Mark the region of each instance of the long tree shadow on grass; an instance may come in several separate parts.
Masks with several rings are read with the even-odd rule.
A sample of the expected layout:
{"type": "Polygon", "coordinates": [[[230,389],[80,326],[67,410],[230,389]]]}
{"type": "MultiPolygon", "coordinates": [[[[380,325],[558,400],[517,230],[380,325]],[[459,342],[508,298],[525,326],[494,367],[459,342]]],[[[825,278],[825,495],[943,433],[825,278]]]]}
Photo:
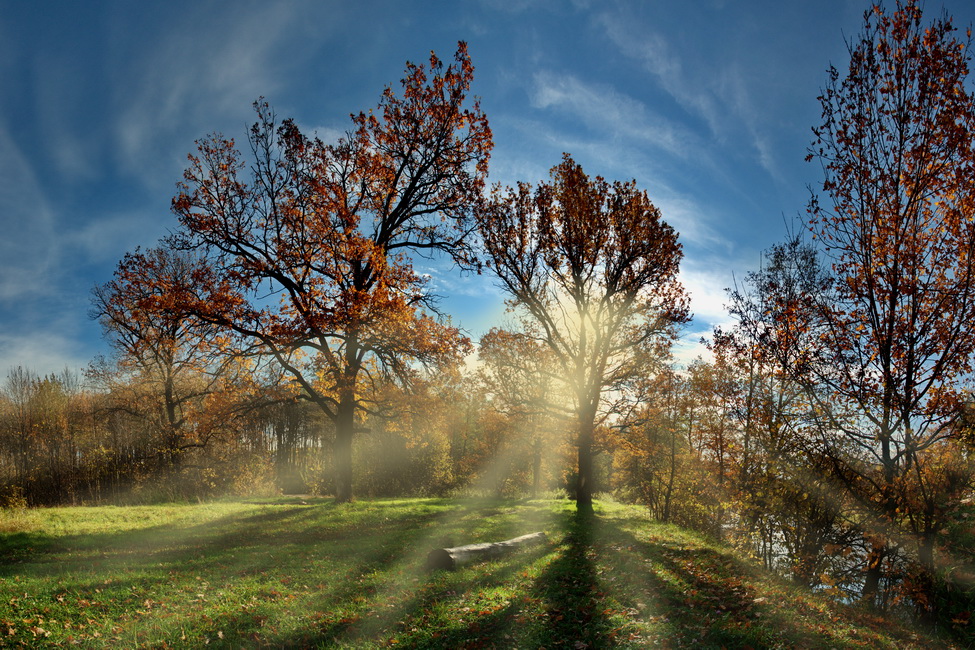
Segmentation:
{"type": "MultiPolygon", "coordinates": [[[[607,555],[610,586],[620,601],[635,611],[642,610],[658,621],[657,635],[666,637],[659,640],[675,647],[726,648],[753,648],[774,647],[784,642],[781,633],[789,630],[790,621],[774,616],[774,604],[760,597],[748,578],[748,568],[730,555],[700,544],[686,544],[665,538],[640,538],[615,522],[606,538],[613,552],[607,555]]],[[[802,647],[820,647],[811,639],[803,639],[808,642],[802,647]]]]}
{"type": "MultiPolygon", "coordinates": [[[[427,552],[434,547],[455,545],[462,542],[492,540],[524,534],[526,526],[538,525],[540,512],[549,513],[548,505],[516,511],[512,510],[513,503],[493,499],[453,503],[450,514],[426,531],[415,529],[398,538],[402,543],[398,554],[387,555],[374,572],[345,576],[344,587],[308,602],[311,624],[294,629],[290,634],[262,634],[262,641],[276,647],[374,647],[394,644],[398,647],[425,648],[511,647],[512,629],[519,617],[520,602],[511,602],[502,592],[508,584],[526,581],[526,570],[544,556],[553,554],[551,545],[534,547],[507,557],[480,563],[455,572],[428,571],[424,564],[427,552]]],[[[519,644],[520,647],[537,647],[537,644],[519,644]]]]}
{"type": "MultiPolygon", "coordinates": [[[[647,531],[654,525],[644,520],[609,520],[600,535],[609,552],[603,554],[606,585],[624,605],[656,615],[658,641],[672,647],[703,648],[751,648],[784,647],[822,648],[869,647],[891,643],[892,630],[877,620],[862,619],[839,604],[825,605],[783,579],[768,575],[729,549],[711,545],[702,539],[683,538],[671,530],[659,536],[647,531]],[[836,625],[848,618],[858,622],[850,628],[836,625]]],[[[917,647],[907,636],[896,639],[897,647],[917,647]]]]}
{"type": "Polygon", "coordinates": [[[590,648],[607,647],[612,641],[612,636],[615,630],[600,604],[603,595],[597,575],[596,561],[597,551],[595,546],[597,526],[604,525],[595,515],[577,512],[568,518],[562,551],[535,583],[533,590],[545,603],[540,629],[539,644],[549,647],[590,648]]]}
{"type": "MultiPolygon", "coordinates": [[[[436,533],[415,537],[410,550],[389,565],[382,584],[367,584],[369,603],[356,617],[330,617],[319,622],[315,634],[297,639],[280,640],[281,645],[331,647],[336,643],[367,647],[394,644],[398,647],[425,648],[461,648],[504,647],[510,644],[512,622],[518,615],[518,603],[509,602],[502,593],[526,568],[551,551],[550,545],[533,547],[501,558],[475,564],[456,571],[431,570],[425,563],[427,552],[432,549],[461,543],[501,539],[524,534],[526,525],[538,524],[538,508],[519,512],[514,518],[509,517],[512,502],[495,499],[481,499],[459,503],[447,520],[437,522],[436,533]]],[[[361,601],[363,595],[361,591],[348,594],[361,601]]]]}
{"type": "MultiPolygon", "coordinates": [[[[872,647],[891,643],[888,630],[869,627],[838,629],[835,622],[843,617],[836,609],[811,602],[782,580],[782,588],[770,591],[770,578],[744,559],[693,534],[638,518],[612,516],[588,517],[562,513],[560,535],[553,546],[503,561],[486,563],[456,579],[437,579],[421,586],[400,611],[403,615],[391,637],[359,636],[357,640],[391,643],[395,637],[397,647],[430,648],[502,648],[525,647],[572,648],[646,647],[654,645],[677,648],[872,647]],[[533,567],[540,570],[532,581],[521,579],[533,567]],[[437,606],[453,608],[453,615],[437,614],[437,606]],[[502,600],[490,596],[502,592],[502,600]]],[[[896,642],[913,646],[907,637],[896,642]]]]}
{"type": "Polygon", "coordinates": [[[392,506],[369,506],[344,512],[332,505],[301,508],[288,505],[258,512],[237,513],[206,522],[180,526],[155,525],[121,532],[51,536],[44,533],[4,537],[5,547],[22,548],[18,562],[0,564],[0,575],[28,575],[45,585],[9,608],[26,620],[42,608],[57,612],[57,618],[75,625],[86,622],[77,611],[81,606],[104,617],[133,620],[131,615],[148,604],[164,602],[181,610],[194,619],[158,618],[151,623],[151,636],[145,636],[149,624],[129,630],[138,645],[143,639],[150,644],[181,638],[180,628],[196,628],[199,637],[220,632],[228,643],[273,643],[279,616],[276,603],[309,601],[310,588],[297,589],[303,582],[314,586],[315,598],[329,604],[352,601],[363,584],[355,578],[370,573],[403,554],[415,535],[440,514],[435,511],[405,513],[392,506]],[[221,590],[233,591],[242,603],[235,614],[233,608],[207,605],[207,598],[222,597],[221,590]]]}
{"type": "Polygon", "coordinates": [[[44,553],[54,545],[56,541],[55,537],[47,533],[35,531],[20,531],[0,534],[0,576],[9,575],[17,571],[17,565],[29,560],[39,553],[44,553]]]}
{"type": "Polygon", "coordinates": [[[354,538],[358,547],[370,541],[369,531],[377,534],[373,539],[391,540],[382,534],[395,530],[400,537],[404,530],[419,529],[440,515],[436,512],[418,513],[390,518],[380,507],[354,523],[334,521],[333,512],[340,507],[330,503],[310,506],[281,503],[274,508],[252,513],[235,513],[209,521],[184,525],[160,524],[121,531],[60,535],[55,536],[43,531],[28,531],[0,534],[0,577],[21,573],[27,564],[34,573],[42,572],[49,559],[57,559],[57,566],[50,569],[58,573],[75,568],[96,570],[119,559],[130,566],[141,563],[170,564],[183,568],[197,562],[211,568],[222,560],[221,551],[231,548],[238,553],[252,549],[272,549],[281,554],[293,547],[314,547],[354,538]]]}
{"type": "Polygon", "coordinates": [[[594,532],[597,522],[592,516],[565,513],[555,524],[561,529],[554,535],[553,543],[521,551],[502,559],[481,563],[457,572],[438,572],[423,578],[396,608],[396,618],[386,620],[393,626],[373,626],[356,631],[359,624],[325,626],[316,638],[305,640],[325,647],[338,638],[354,643],[394,644],[398,647],[423,648],[601,648],[613,645],[620,624],[605,615],[595,561],[594,532]]]}
{"type": "Polygon", "coordinates": [[[371,594],[374,598],[370,610],[361,618],[332,620],[321,626],[315,635],[285,644],[294,647],[330,647],[337,642],[350,643],[359,648],[362,643],[372,647],[379,645],[393,645],[397,647],[470,649],[475,648],[540,647],[545,644],[512,644],[519,636],[518,626],[520,602],[485,597],[484,591],[489,592],[496,586],[506,584],[549,549],[535,548],[511,558],[487,562],[476,567],[477,577],[473,585],[459,586],[453,575],[439,571],[432,575],[417,578],[417,583],[412,589],[391,598],[380,590],[371,594]],[[444,619],[441,612],[444,608],[452,610],[453,614],[444,619]]]}
{"type": "Polygon", "coordinates": [[[235,514],[201,524],[175,525],[164,523],[121,531],[59,535],[55,536],[43,531],[20,532],[0,535],[0,577],[21,573],[27,565],[34,574],[41,574],[52,561],[57,560],[48,570],[57,573],[76,569],[96,571],[114,562],[123,561],[130,566],[149,561],[153,563],[177,563],[185,567],[187,562],[192,562],[194,554],[204,557],[209,564],[213,557],[206,557],[208,552],[226,547],[231,542],[236,548],[266,544],[269,530],[279,530],[284,527],[301,530],[288,524],[300,516],[301,508],[282,508],[273,511],[241,516],[235,514]]]}
{"type": "Polygon", "coordinates": [[[731,552],[678,529],[656,524],[643,517],[605,513],[593,519],[562,509],[549,517],[513,515],[504,504],[459,505],[427,502],[418,507],[390,502],[343,507],[287,505],[221,517],[204,523],[71,537],[12,539],[30,549],[22,564],[0,566],[0,577],[6,570],[27,575],[40,587],[8,610],[14,621],[37,614],[77,624],[96,616],[107,626],[124,626],[128,645],[197,647],[205,639],[223,647],[375,647],[385,645],[420,648],[565,648],[648,647],[658,642],[665,647],[848,647],[890,637],[859,637],[854,642],[831,630],[832,614],[800,603],[772,602],[765,577],[731,552]],[[418,572],[427,545],[452,536],[459,542],[500,539],[522,533],[525,525],[546,525],[550,543],[458,571],[433,574],[418,572]]]}

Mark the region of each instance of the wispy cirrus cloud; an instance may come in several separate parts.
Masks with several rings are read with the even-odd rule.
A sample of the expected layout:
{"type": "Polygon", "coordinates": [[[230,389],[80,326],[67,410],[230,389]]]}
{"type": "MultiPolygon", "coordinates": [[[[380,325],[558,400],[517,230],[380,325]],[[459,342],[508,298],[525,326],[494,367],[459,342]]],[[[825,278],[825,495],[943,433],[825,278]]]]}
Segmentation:
{"type": "Polygon", "coordinates": [[[173,149],[172,138],[196,139],[213,130],[215,124],[226,123],[228,116],[236,116],[244,124],[251,119],[250,104],[260,96],[269,96],[281,88],[287,65],[283,57],[276,56],[278,48],[287,42],[289,30],[300,15],[299,6],[290,4],[267,6],[251,4],[246,11],[224,11],[218,14],[207,14],[204,6],[197,10],[199,14],[185,17],[180,29],[168,29],[154,42],[141,49],[139,56],[116,70],[113,87],[118,89],[115,99],[118,115],[115,138],[119,163],[152,184],[155,179],[163,178],[171,184],[172,175],[167,164],[182,157],[182,148],[173,149]],[[156,155],[164,151],[175,157],[160,161],[156,155]]]}
{"type": "Polygon", "coordinates": [[[64,256],[72,249],[64,241],[53,210],[44,196],[34,170],[4,128],[0,126],[0,251],[0,377],[12,367],[22,366],[43,375],[62,370],[67,366],[77,370],[86,363],[75,338],[79,321],[84,319],[84,297],[66,296],[64,286],[64,256]],[[80,320],[78,314],[79,301],[82,305],[80,320]]]}
{"type": "MultiPolygon", "coordinates": [[[[501,164],[492,169],[492,179],[510,186],[519,180],[534,183],[548,179],[550,166],[557,164],[559,152],[570,152],[589,173],[598,174],[613,180],[637,179],[638,185],[647,191],[650,199],[661,211],[665,220],[679,232],[681,242],[700,251],[707,251],[725,256],[731,253],[732,243],[714,228],[712,212],[697,197],[677,190],[673,187],[674,159],[668,156],[656,155],[640,142],[628,141],[624,143],[596,134],[585,134],[557,129],[543,121],[537,120],[507,120],[504,128],[518,135],[522,142],[540,144],[553,152],[548,159],[549,167],[540,165],[538,151],[532,150],[528,153],[513,151],[506,152],[501,164]]],[[[697,163],[707,166],[707,161],[697,158],[690,164],[697,163]]]]}
{"type": "Polygon", "coordinates": [[[49,292],[51,287],[48,276],[57,259],[59,249],[54,217],[37,181],[35,173],[29,162],[5,129],[0,124],[0,225],[2,229],[0,236],[0,304],[6,303],[13,310],[15,301],[23,296],[49,292]]]}
{"type": "Polygon", "coordinates": [[[606,84],[585,82],[572,75],[542,72],[535,74],[531,97],[532,104],[535,108],[555,110],[573,117],[581,122],[588,128],[608,136],[617,144],[624,142],[629,146],[650,146],[661,149],[674,156],[685,158],[700,150],[700,142],[694,134],[648,109],[644,104],[606,84]]]}
{"type": "Polygon", "coordinates": [[[150,209],[136,209],[99,215],[95,218],[75,224],[63,233],[64,246],[84,254],[85,261],[92,263],[115,262],[125,251],[131,251],[140,246],[149,246],[169,232],[167,225],[173,224],[171,215],[162,207],[156,210],[150,209]]]}
{"type": "MultiPolygon", "coordinates": [[[[501,12],[515,15],[522,14],[533,9],[544,8],[551,8],[551,4],[545,0],[480,0],[480,4],[490,11],[501,12]]],[[[571,5],[578,10],[584,10],[589,8],[591,4],[591,0],[570,0],[571,5]]]]}
{"type": "MultiPolygon", "coordinates": [[[[645,31],[645,25],[637,32],[619,16],[603,14],[596,20],[609,39],[625,55],[641,62],[646,70],[655,77],[660,87],[670,95],[687,111],[697,115],[706,121],[713,135],[719,134],[722,127],[720,104],[714,93],[714,78],[705,83],[688,69],[684,58],[675,54],[666,38],[657,33],[645,31]]],[[[720,72],[716,77],[719,81],[724,75],[720,72]]]]}
{"type": "Polygon", "coordinates": [[[768,136],[762,126],[766,121],[760,108],[753,99],[747,80],[737,62],[725,62],[712,58],[705,61],[695,61],[685,53],[679,57],[669,40],[661,34],[646,30],[643,24],[638,30],[621,15],[604,13],[596,20],[610,41],[626,56],[639,62],[656,80],[660,88],[672,97],[685,111],[700,118],[707,124],[711,137],[719,141],[726,141],[734,134],[744,131],[758,163],[773,177],[779,178],[778,166],[774,158],[768,136]]]}
{"type": "Polygon", "coordinates": [[[45,326],[32,329],[26,332],[12,332],[0,331],[0,381],[11,369],[22,367],[35,373],[39,376],[57,374],[66,369],[77,371],[84,370],[91,358],[84,355],[88,350],[79,348],[73,319],[63,319],[50,322],[45,326]]]}

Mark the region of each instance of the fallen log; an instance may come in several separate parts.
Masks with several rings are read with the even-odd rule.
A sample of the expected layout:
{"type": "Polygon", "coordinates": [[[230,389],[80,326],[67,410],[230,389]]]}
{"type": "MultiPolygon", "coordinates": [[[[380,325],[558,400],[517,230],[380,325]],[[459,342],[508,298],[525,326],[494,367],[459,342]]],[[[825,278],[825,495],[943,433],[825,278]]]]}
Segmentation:
{"type": "Polygon", "coordinates": [[[454,570],[463,565],[479,560],[501,556],[523,547],[544,543],[547,539],[545,532],[535,532],[501,542],[473,544],[449,548],[434,549],[428,555],[426,566],[429,570],[443,569],[448,570],[454,570]]]}

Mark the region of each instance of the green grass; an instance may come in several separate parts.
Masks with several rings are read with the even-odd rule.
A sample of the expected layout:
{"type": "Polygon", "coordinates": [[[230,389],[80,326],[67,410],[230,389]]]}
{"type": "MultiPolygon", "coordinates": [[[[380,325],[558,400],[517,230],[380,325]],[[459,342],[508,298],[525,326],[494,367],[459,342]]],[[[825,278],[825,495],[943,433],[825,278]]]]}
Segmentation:
{"type": "Polygon", "coordinates": [[[600,502],[595,518],[578,519],[570,502],[415,499],[366,500],[339,506],[320,499],[280,498],[194,505],[64,508],[0,513],[0,646],[155,647],[229,647],[600,648],[606,647],[737,648],[799,647],[816,648],[937,647],[938,640],[831,602],[766,574],[727,548],[680,529],[650,521],[640,508],[600,502]],[[548,532],[548,544],[452,572],[425,572],[422,565],[430,548],[505,539],[536,530],[548,532]]]}

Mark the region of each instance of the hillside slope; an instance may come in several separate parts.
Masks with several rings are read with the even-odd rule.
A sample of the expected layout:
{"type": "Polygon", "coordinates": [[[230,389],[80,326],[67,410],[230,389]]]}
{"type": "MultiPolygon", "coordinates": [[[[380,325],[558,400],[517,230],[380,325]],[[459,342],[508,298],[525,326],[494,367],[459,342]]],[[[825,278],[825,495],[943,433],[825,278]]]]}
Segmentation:
{"type": "Polygon", "coordinates": [[[650,521],[641,508],[598,502],[596,519],[578,520],[569,501],[504,501],[420,499],[368,500],[340,506],[318,499],[279,498],[261,501],[134,507],[60,508],[0,514],[0,646],[165,647],[250,647],[601,648],[605,647],[738,648],[870,648],[947,647],[942,640],[837,604],[771,576],[727,548],[680,529],[650,521]],[[435,547],[504,539],[537,530],[547,531],[550,542],[496,561],[480,563],[456,572],[424,572],[425,553],[435,547]]]}

